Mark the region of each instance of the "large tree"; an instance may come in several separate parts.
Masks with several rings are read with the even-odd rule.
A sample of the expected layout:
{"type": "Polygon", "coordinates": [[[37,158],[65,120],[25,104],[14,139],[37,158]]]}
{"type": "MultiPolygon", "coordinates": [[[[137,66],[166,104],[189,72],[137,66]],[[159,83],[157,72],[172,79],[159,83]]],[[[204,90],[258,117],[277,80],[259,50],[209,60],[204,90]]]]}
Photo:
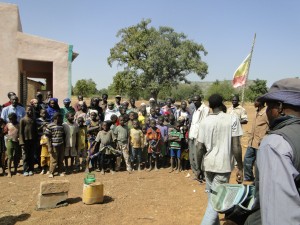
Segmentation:
{"type": "Polygon", "coordinates": [[[114,87],[117,92],[131,95],[135,92],[147,91],[156,98],[160,90],[167,90],[171,91],[172,87],[176,86],[181,82],[188,82],[187,75],[191,73],[196,73],[202,80],[207,75],[208,67],[206,63],[201,60],[201,54],[206,55],[207,53],[202,44],[198,44],[191,40],[188,40],[185,34],[175,32],[173,28],[167,27],[160,27],[157,29],[153,27],[148,27],[152,20],[149,19],[140,21],[137,25],[122,29],[116,35],[121,39],[110,51],[110,55],[108,58],[108,63],[111,67],[114,62],[123,68],[123,71],[117,73],[113,81],[114,87]]]}
{"type": "Polygon", "coordinates": [[[98,94],[97,93],[96,83],[91,79],[82,79],[77,81],[73,90],[75,95],[81,95],[85,97],[87,97],[94,94],[98,94]]]}

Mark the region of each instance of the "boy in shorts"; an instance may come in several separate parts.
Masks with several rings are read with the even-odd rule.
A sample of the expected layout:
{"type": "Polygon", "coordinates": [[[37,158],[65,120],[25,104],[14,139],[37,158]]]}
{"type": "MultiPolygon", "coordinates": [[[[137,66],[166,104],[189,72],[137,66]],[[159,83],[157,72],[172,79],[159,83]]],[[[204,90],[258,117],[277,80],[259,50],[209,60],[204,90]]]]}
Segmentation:
{"type": "Polygon", "coordinates": [[[182,132],[180,132],[180,123],[179,121],[175,121],[174,128],[170,128],[168,137],[170,149],[171,163],[170,173],[174,171],[174,162],[176,158],[176,173],[179,173],[181,169],[181,149],[182,139],[184,138],[182,132]]]}
{"type": "Polygon", "coordinates": [[[8,135],[6,135],[7,139],[6,138],[7,147],[8,163],[7,161],[8,167],[8,172],[7,176],[9,177],[13,176],[11,174],[11,168],[12,160],[14,163],[14,169],[15,175],[17,172],[18,165],[20,158],[21,153],[20,151],[18,139],[19,137],[19,124],[17,121],[17,116],[15,113],[11,113],[8,115],[9,121],[4,128],[4,133],[8,135]]]}
{"type": "Polygon", "coordinates": [[[65,136],[65,161],[66,173],[70,173],[73,171],[74,167],[73,167],[75,159],[77,156],[78,138],[78,129],[79,131],[77,123],[74,122],[74,112],[69,112],[66,114],[67,122],[63,123],[63,125],[65,136]],[[68,164],[69,156],[71,159],[71,164],[69,168],[68,164]]]}

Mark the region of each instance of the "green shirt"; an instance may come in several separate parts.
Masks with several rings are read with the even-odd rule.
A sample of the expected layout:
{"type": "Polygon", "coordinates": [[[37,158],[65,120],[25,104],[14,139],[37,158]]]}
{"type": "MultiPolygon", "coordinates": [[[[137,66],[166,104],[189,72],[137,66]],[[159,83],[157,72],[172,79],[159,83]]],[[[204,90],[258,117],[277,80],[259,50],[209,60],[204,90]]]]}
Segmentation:
{"type": "Polygon", "coordinates": [[[125,124],[124,126],[118,125],[115,129],[114,131],[113,131],[116,136],[116,138],[118,142],[118,143],[123,144],[128,144],[129,131],[127,126],[125,124]]]}
{"type": "Polygon", "coordinates": [[[62,114],[63,118],[63,122],[67,122],[67,118],[64,116],[69,112],[73,112],[75,115],[75,109],[71,106],[67,108],[65,108],[65,107],[60,109],[60,113],[62,114]]]}
{"type": "Polygon", "coordinates": [[[177,129],[171,129],[171,131],[169,133],[169,140],[171,136],[172,137],[177,137],[177,139],[175,140],[170,140],[170,148],[173,149],[181,149],[181,141],[184,137],[182,133],[181,132],[176,130],[177,129]]]}

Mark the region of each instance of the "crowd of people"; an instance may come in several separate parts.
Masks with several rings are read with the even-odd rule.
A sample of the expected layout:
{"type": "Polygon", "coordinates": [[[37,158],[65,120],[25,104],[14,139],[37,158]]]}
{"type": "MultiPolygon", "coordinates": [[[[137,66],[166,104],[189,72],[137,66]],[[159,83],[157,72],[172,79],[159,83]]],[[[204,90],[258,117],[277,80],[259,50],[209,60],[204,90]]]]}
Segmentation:
{"type": "Polygon", "coordinates": [[[130,173],[143,170],[150,171],[168,167],[170,173],[191,169],[192,173],[191,178],[201,183],[205,183],[209,201],[202,223],[207,225],[220,224],[218,214],[211,205],[210,198],[215,186],[222,183],[228,183],[232,171],[236,166],[236,179],[238,183],[246,182],[255,183],[257,197],[253,212],[247,219],[245,224],[292,224],[299,224],[300,194],[300,157],[298,132],[299,128],[300,96],[299,79],[291,78],[275,82],[267,94],[256,99],[254,106],[257,110],[252,125],[248,146],[243,163],[241,143],[240,139],[243,134],[242,125],[248,123],[247,111],[239,104],[239,96],[233,96],[232,106],[228,108],[224,105],[222,95],[212,94],[208,99],[209,107],[202,102],[201,96],[196,95],[187,101],[181,101],[180,105],[175,105],[174,99],[167,98],[165,104],[158,104],[154,98],[150,98],[148,104],[143,103],[137,108],[134,97],[125,102],[120,95],[115,96],[115,101],[108,101],[108,95],[104,94],[100,97],[92,97],[89,106],[84,100],[83,96],[78,96],[78,101],[72,106],[70,98],[63,99],[63,107],[58,106],[58,100],[49,91],[45,101],[41,92],[36,93],[36,99],[32,99],[27,107],[20,104],[15,93],[8,92],[9,101],[1,106],[0,131],[0,150],[2,173],[10,177],[18,172],[19,163],[22,158],[24,176],[31,176],[35,173],[46,174],[52,179],[55,175],[64,176],[71,173],[97,171],[102,174],[123,171],[130,173]],[[276,201],[275,194],[280,200],[276,201]]]}
{"type": "MultiPolygon", "coordinates": [[[[185,101],[176,107],[172,98],[168,98],[164,104],[157,104],[154,98],[149,98],[149,104],[142,103],[138,108],[135,104],[135,99],[131,98],[127,101],[123,101],[120,95],[115,96],[115,101],[108,101],[108,94],[103,94],[101,98],[95,97],[91,98],[89,106],[82,96],[78,96],[78,101],[72,105],[69,98],[63,99],[63,107],[59,106],[57,98],[53,97],[51,92],[48,92],[45,101],[41,92],[36,93],[36,99],[30,100],[30,105],[24,106],[20,104],[17,95],[13,92],[8,92],[9,101],[3,104],[1,108],[1,161],[2,173],[10,177],[18,172],[19,163],[22,158],[24,176],[31,176],[35,173],[46,174],[51,178],[55,175],[64,176],[68,174],[83,171],[88,172],[95,170],[102,174],[125,170],[130,173],[134,170],[140,171],[144,169],[148,171],[157,170],[162,167],[178,173],[183,170],[188,170],[191,164],[189,160],[196,161],[189,153],[189,129],[197,126],[198,120],[192,119],[195,110],[202,104],[200,96],[195,96],[189,104],[185,101]]],[[[195,170],[195,179],[199,180],[200,173],[195,170]]],[[[207,113],[209,108],[205,107],[207,113]]]]}

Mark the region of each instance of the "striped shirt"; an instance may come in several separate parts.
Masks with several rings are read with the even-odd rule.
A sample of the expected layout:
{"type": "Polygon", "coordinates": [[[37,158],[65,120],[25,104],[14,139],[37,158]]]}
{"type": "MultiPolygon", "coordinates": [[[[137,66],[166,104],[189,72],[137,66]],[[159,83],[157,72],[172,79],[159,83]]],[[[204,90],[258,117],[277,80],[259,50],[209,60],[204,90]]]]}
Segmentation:
{"type": "Polygon", "coordinates": [[[54,146],[58,146],[64,144],[64,129],[62,125],[58,125],[54,123],[50,123],[47,127],[45,131],[45,134],[49,139],[53,147],[54,146]]]}

